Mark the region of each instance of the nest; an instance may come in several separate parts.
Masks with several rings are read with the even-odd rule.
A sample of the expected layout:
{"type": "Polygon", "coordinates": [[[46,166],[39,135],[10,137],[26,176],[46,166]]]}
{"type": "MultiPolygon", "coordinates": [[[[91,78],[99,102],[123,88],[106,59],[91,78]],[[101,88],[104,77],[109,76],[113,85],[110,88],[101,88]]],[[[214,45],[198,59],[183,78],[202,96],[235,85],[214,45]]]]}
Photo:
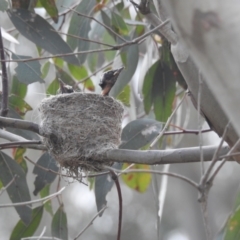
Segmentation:
{"type": "Polygon", "coordinates": [[[97,94],[81,93],[72,93],[70,94],[63,94],[47,98],[42,101],[39,108],[41,121],[40,128],[40,134],[44,137],[43,141],[50,153],[62,167],[68,169],[72,176],[76,176],[79,171],[98,171],[102,170],[104,165],[109,165],[112,163],[104,162],[104,159],[99,159],[106,151],[117,148],[120,144],[121,132],[121,124],[123,113],[123,108],[122,104],[110,97],[97,94]],[[98,161],[93,160],[97,156],[98,161]]]}

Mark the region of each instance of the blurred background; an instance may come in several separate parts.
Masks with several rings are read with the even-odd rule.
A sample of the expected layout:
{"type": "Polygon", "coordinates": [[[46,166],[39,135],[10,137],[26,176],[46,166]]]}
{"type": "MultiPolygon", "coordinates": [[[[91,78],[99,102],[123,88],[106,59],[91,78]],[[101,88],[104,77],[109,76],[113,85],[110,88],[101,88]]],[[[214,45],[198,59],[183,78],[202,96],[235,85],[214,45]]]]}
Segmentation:
{"type": "MultiPolygon", "coordinates": [[[[140,193],[129,187],[120,179],[123,198],[123,210],[122,239],[140,240],[153,239],[174,240],[200,240],[205,239],[205,234],[200,206],[196,189],[178,179],[154,175],[145,192],[140,193]],[[159,224],[158,213],[159,195],[162,190],[166,194],[164,198],[161,223],[159,224]]],[[[97,213],[94,191],[89,186],[89,182],[85,179],[82,183],[66,177],[57,178],[50,187],[52,193],[57,191],[58,184],[66,187],[62,195],[62,199],[67,217],[69,239],[74,239],[79,232],[86,226],[97,213]]],[[[231,162],[225,164],[217,176],[209,195],[208,209],[210,229],[214,235],[220,231],[232,210],[239,192],[239,179],[240,169],[237,163],[231,162]]],[[[137,66],[132,75],[129,84],[131,91],[129,97],[129,106],[125,105],[125,110],[123,122],[123,128],[128,123],[138,118],[155,118],[152,110],[147,114],[145,114],[142,90],[145,76],[147,71],[159,57],[162,40],[155,35],[148,38],[139,45],[138,59],[137,66]]],[[[95,219],[93,223],[79,239],[89,239],[107,240],[116,239],[118,223],[119,202],[115,184],[107,196],[107,208],[102,216],[95,219]]],[[[27,85],[27,93],[24,99],[33,109],[25,114],[24,119],[38,123],[40,122],[38,111],[40,101],[53,93],[48,93],[49,87],[57,75],[53,60],[40,60],[42,69],[48,61],[50,63],[49,69],[44,79],[44,84],[37,82],[27,85]]],[[[0,17],[1,26],[6,32],[16,39],[18,43],[6,37],[4,39],[4,46],[16,54],[38,57],[40,53],[35,44],[24,37],[19,33],[11,22],[6,12],[1,12],[0,17]]],[[[122,66],[122,59],[119,54],[110,52],[108,57],[103,52],[92,56],[88,55],[83,65],[90,76],[95,92],[100,93],[101,89],[98,85],[101,75],[107,68],[102,67],[108,63],[113,68],[122,66]],[[91,67],[90,63],[96,58],[95,67],[91,67]]],[[[123,17],[128,27],[138,26],[142,20],[142,26],[147,32],[148,26],[146,21],[139,18],[132,4],[128,1],[101,1],[104,5],[101,10],[107,13],[114,11],[123,17]],[[117,4],[123,4],[122,10],[117,4]]],[[[198,115],[190,100],[186,98],[176,114],[172,123],[185,129],[199,129],[198,115]]],[[[14,208],[0,208],[0,240],[9,239],[12,230],[20,219],[14,208]]],[[[161,148],[179,148],[199,146],[199,136],[192,134],[183,134],[164,138],[161,148]]],[[[184,164],[171,164],[168,171],[186,176],[199,183],[201,176],[200,163],[186,163],[184,164]]],[[[74,11],[69,10],[66,14],[59,15],[58,23],[54,23],[43,7],[35,8],[36,13],[47,19],[54,28],[67,34],[74,11]]],[[[104,42],[112,44],[113,40],[104,28],[91,20],[91,29],[88,33],[89,39],[99,39],[104,42]]],[[[51,236],[51,225],[52,217],[45,211],[39,228],[34,235],[38,237],[46,226],[45,236],[51,236]]],[[[33,196],[35,176],[32,172],[35,165],[28,163],[27,180],[32,199],[38,199],[39,196],[33,196]]],[[[59,13],[66,11],[66,7],[78,6],[81,1],[69,0],[57,0],[56,5],[59,13]]],[[[203,145],[217,145],[220,140],[214,132],[203,133],[203,145]]],[[[36,162],[42,154],[40,150],[27,150],[24,155],[36,162]]],[[[7,63],[10,84],[15,73],[16,63],[7,63]]],[[[176,82],[176,92],[174,108],[182,95],[184,91],[176,82]]],[[[0,196],[0,204],[11,202],[6,191],[0,196]]],[[[81,80],[74,77],[65,63],[62,68],[76,83],[81,80]]],[[[91,88],[78,84],[78,91],[92,92],[91,88]]],[[[53,212],[57,210],[60,204],[56,198],[52,200],[53,212]]],[[[209,128],[206,122],[202,118],[201,121],[203,130],[209,128]]],[[[93,16],[102,21],[100,12],[95,12],[93,16]]],[[[164,166],[153,166],[152,169],[163,170],[164,166]]],[[[11,156],[12,150],[3,150],[11,156]]],[[[63,39],[66,40],[66,35],[62,34],[63,39]]],[[[172,126],[169,130],[175,130],[172,126]]],[[[2,138],[0,142],[6,142],[2,138]]],[[[55,93],[58,86],[54,88],[55,93]]],[[[132,36],[132,32],[127,33],[132,36]]]]}

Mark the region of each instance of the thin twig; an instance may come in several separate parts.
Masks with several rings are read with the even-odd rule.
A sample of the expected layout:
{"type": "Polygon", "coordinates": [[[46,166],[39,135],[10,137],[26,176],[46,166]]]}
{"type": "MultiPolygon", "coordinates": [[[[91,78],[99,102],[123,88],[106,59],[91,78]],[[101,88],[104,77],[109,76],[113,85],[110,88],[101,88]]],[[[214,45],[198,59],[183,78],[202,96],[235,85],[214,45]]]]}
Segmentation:
{"type": "MultiPolygon", "coordinates": [[[[122,170],[114,169],[113,168],[111,169],[121,174],[118,175],[130,173],[149,173],[156,174],[165,175],[176,178],[180,179],[188,183],[198,190],[199,190],[199,187],[197,183],[190,179],[184,176],[174,173],[168,172],[164,172],[156,170],[152,170],[136,169],[132,169],[122,172],[122,170]]],[[[112,168],[108,167],[109,170],[112,168]]]]}
{"type": "Polygon", "coordinates": [[[121,189],[118,177],[119,177],[116,173],[113,168],[106,166],[105,168],[111,172],[112,178],[116,185],[119,201],[119,210],[118,227],[117,240],[120,240],[121,235],[122,221],[122,196],[121,189]]]}
{"type": "Polygon", "coordinates": [[[7,189],[15,180],[17,176],[18,175],[14,175],[14,176],[10,182],[4,187],[0,190],[0,196],[6,189],[7,191],[7,189]]]}
{"type": "Polygon", "coordinates": [[[90,78],[95,75],[102,70],[111,65],[112,65],[113,61],[110,62],[98,69],[90,75],[79,81],[74,85],[77,86],[79,84],[84,82],[90,78]]]}
{"type": "MultiPolygon", "coordinates": [[[[187,134],[193,134],[197,135],[199,134],[199,130],[194,130],[188,129],[184,130],[184,129],[180,131],[167,131],[162,135],[172,135],[187,134]]],[[[207,133],[212,131],[212,129],[204,129],[206,130],[202,130],[201,133],[207,133]]]]}
{"type": "Polygon", "coordinates": [[[85,38],[78,36],[72,34],[66,33],[59,31],[51,30],[53,31],[60,34],[65,35],[78,39],[89,42],[98,44],[110,47],[114,47],[114,45],[109,44],[97,41],[91,39],[85,38]]]}
{"type": "Polygon", "coordinates": [[[202,177],[200,184],[204,189],[205,182],[206,183],[211,172],[216,163],[219,158],[219,152],[222,147],[223,143],[224,143],[225,139],[229,126],[230,123],[228,123],[225,128],[223,133],[222,138],[219,145],[214,154],[210,165],[205,173],[202,177]]]}
{"type": "Polygon", "coordinates": [[[3,143],[0,144],[0,149],[12,148],[19,147],[24,147],[26,145],[36,145],[41,144],[43,143],[39,140],[28,140],[26,141],[22,141],[3,143]]]}
{"type": "Polygon", "coordinates": [[[23,202],[16,203],[4,204],[0,204],[0,208],[13,207],[22,206],[26,205],[35,204],[40,202],[44,202],[49,200],[53,198],[54,197],[58,196],[60,194],[64,191],[65,187],[63,187],[63,188],[59,190],[59,191],[48,196],[40,199],[34,200],[23,202]]]}
{"type": "Polygon", "coordinates": [[[153,147],[159,140],[163,135],[168,127],[174,116],[179,107],[180,107],[186,96],[186,92],[185,91],[184,95],[177,106],[173,111],[169,118],[168,119],[163,129],[160,133],[154,140],[150,145],[150,147],[148,148],[152,149],[153,147]]]}
{"type": "Polygon", "coordinates": [[[45,225],[40,235],[37,240],[41,240],[43,236],[46,231],[46,227],[45,225]]]}
{"type": "MultiPolygon", "coordinates": [[[[29,140],[27,139],[26,139],[20,136],[7,131],[2,129],[0,129],[0,138],[2,138],[12,142],[25,142],[29,140]]],[[[28,148],[39,150],[47,150],[45,146],[43,145],[26,145],[23,147],[28,148]]],[[[19,147],[21,147],[20,145],[19,147]]]]}
{"type": "Polygon", "coordinates": [[[6,60],[2,60],[0,61],[7,62],[27,62],[46,59],[52,58],[56,58],[60,57],[76,55],[80,54],[93,53],[111,51],[115,51],[127,46],[128,46],[141,43],[142,40],[147,36],[148,36],[155,31],[155,30],[165,26],[168,22],[169,21],[165,21],[165,22],[141,36],[136,38],[131,41],[125,42],[121,44],[115,45],[115,46],[110,48],[96,49],[89,50],[72,53],[60,54],[53,55],[42,57],[33,58],[23,59],[6,60]]]}
{"type": "Polygon", "coordinates": [[[12,118],[10,118],[0,117],[0,126],[5,127],[9,127],[21,129],[28,130],[34,132],[38,134],[40,134],[39,129],[39,125],[35,123],[29,121],[23,120],[12,118]]]}
{"type": "MultiPolygon", "coordinates": [[[[73,9],[70,9],[78,15],[82,16],[89,19],[93,20],[102,26],[106,29],[110,31],[113,34],[119,38],[124,42],[127,42],[127,40],[125,39],[117,33],[111,28],[107,26],[95,18],[91,16],[87,15],[84,14],[77,11],[73,9]]],[[[63,6],[61,7],[68,9],[67,7],[63,6]]]]}
{"type": "Polygon", "coordinates": [[[199,84],[198,93],[197,105],[198,119],[199,137],[200,156],[201,164],[201,174],[202,178],[205,172],[204,163],[204,161],[202,148],[203,142],[202,136],[201,129],[202,131],[201,116],[201,105],[200,107],[201,101],[202,87],[202,83],[201,74],[199,70],[199,75],[198,80],[199,84]]]}
{"type": "Polygon", "coordinates": [[[226,158],[222,161],[218,167],[212,175],[208,181],[208,184],[212,184],[213,181],[216,176],[222,167],[228,159],[230,156],[236,149],[239,145],[240,143],[240,139],[238,139],[238,140],[234,145],[226,156],[226,158]]]}
{"type": "Polygon", "coordinates": [[[79,238],[93,223],[94,220],[108,207],[106,206],[104,206],[91,220],[84,228],[74,239],[75,240],[79,238]]]}
{"type": "Polygon", "coordinates": [[[50,172],[54,174],[66,177],[68,177],[70,176],[57,172],[50,169],[48,169],[40,165],[39,165],[30,159],[26,156],[24,156],[25,159],[37,167],[47,172],[50,172]]]}
{"type": "Polygon", "coordinates": [[[1,110],[0,115],[4,117],[5,116],[7,115],[8,111],[8,80],[6,64],[4,61],[5,61],[5,58],[4,49],[2,36],[1,27],[0,28],[0,56],[2,63],[1,61],[2,75],[2,93],[1,110]]]}

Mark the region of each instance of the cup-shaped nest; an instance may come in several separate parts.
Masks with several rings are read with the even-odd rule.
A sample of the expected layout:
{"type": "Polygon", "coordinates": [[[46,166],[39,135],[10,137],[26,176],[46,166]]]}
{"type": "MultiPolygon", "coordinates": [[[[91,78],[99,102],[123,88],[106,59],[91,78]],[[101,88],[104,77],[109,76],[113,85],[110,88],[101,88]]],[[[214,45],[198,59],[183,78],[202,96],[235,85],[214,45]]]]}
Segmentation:
{"type": "Polygon", "coordinates": [[[58,161],[60,165],[76,175],[80,170],[89,171],[99,171],[103,169],[103,165],[109,165],[112,163],[104,162],[104,159],[99,160],[101,155],[107,151],[118,147],[120,143],[121,133],[121,125],[123,113],[123,108],[122,104],[110,97],[97,94],[81,93],[72,93],[70,94],[63,94],[47,98],[42,101],[39,108],[41,121],[40,128],[40,134],[44,137],[43,141],[52,156],[58,161]],[[97,155],[98,162],[94,160],[97,155]]]}

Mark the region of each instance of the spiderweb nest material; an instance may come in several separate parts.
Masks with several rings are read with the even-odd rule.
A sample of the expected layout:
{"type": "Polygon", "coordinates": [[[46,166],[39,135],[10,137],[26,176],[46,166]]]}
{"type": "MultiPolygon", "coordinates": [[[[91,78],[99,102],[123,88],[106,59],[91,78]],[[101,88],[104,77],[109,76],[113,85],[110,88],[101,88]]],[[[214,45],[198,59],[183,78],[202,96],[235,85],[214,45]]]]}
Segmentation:
{"type": "Polygon", "coordinates": [[[99,155],[107,151],[108,150],[117,148],[120,144],[121,132],[121,125],[123,113],[123,108],[122,104],[110,97],[97,94],[81,93],[73,93],[69,94],[63,94],[47,98],[42,101],[39,108],[41,120],[40,129],[40,134],[45,137],[43,140],[50,153],[59,163],[63,167],[67,169],[72,176],[82,170],[87,171],[100,171],[103,167],[103,165],[110,165],[110,162],[104,162],[104,158],[99,160],[99,155]],[[98,154],[98,161],[93,160],[98,154]]]}

